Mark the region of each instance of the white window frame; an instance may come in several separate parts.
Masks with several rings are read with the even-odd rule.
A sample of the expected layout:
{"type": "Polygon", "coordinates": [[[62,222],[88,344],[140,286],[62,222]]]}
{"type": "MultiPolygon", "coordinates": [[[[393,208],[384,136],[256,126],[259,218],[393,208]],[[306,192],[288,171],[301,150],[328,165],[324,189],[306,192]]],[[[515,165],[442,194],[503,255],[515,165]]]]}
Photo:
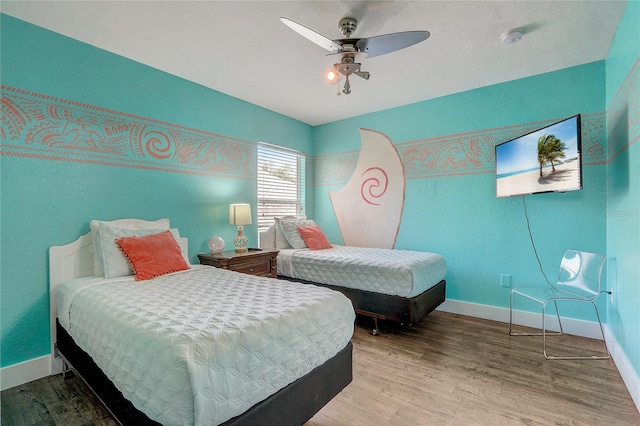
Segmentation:
{"type": "Polygon", "coordinates": [[[259,142],[257,148],[257,199],[258,232],[262,232],[269,228],[274,222],[275,217],[305,214],[305,168],[306,158],[304,153],[294,150],[262,142],[259,142]]]}

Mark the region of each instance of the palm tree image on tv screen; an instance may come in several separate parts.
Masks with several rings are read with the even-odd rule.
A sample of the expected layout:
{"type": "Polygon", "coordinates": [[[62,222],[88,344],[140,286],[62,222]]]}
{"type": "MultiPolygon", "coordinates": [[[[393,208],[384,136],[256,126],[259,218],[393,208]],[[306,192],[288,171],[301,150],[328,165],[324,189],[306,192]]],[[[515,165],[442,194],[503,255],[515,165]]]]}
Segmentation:
{"type": "Polygon", "coordinates": [[[496,146],[496,181],[497,197],[503,197],[532,194],[544,192],[562,192],[582,189],[580,148],[581,150],[580,116],[577,115],[496,146]]]}
{"type": "Polygon", "coordinates": [[[556,173],[556,170],[554,162],[559,164],[561,159],[565,158],[566,145],[553,134],[549,135],[545,134],[538,139],[538,152],[539,174],[542,179],[543,175],[543,167],[550,163],[552,170],[550,176],[556,173]]]}

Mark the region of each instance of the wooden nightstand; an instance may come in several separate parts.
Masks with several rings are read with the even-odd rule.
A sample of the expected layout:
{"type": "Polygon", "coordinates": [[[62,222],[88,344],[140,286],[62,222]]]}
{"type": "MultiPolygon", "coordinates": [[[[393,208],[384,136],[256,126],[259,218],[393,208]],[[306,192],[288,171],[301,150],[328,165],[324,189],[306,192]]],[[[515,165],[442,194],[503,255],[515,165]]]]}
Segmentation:
{"type": "Polygon", "coordinates": [[[265,250],[249,250],[244,253],[235,253],[235,251],[226,251],[216,254],[212,254],[202,253],[197,255],[202,265],[209,265],[220,268],[258,276],[277,278],[277,255],[280,250],[265,250]]]}

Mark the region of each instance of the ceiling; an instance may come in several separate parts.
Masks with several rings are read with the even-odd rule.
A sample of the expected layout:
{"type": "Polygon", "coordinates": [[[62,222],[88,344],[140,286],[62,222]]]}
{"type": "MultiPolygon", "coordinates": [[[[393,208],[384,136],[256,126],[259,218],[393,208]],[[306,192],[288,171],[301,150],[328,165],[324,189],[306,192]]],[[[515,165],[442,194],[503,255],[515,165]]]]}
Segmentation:
{"type": "Polygon", "coordinates": [[[2,1],[1,8],[4,13],[307,123],[316,125],[595,61],[605,59],[619,21],[623,13],[626,1],[258,1],[2,1]],[[337,60],[326,55],[327,51],[301,36],[280,22],[279,17],[287,17],[331,39],[344,38],[338,29],[338,21],[347,15],[358,19],[358,27],[353,36],[361,38],[402,31],[427,30],[432,34],[428,40],[405,49],[362,61],[362,69],[372,73],[368,81],[352,76],[351,81],[352,94],[338,96],[339,87],[327,80],[326,73],[337,60]],[[500,35],[514,29],[523,29],[524,37],[516,44],[502,45],[500,35]]]}

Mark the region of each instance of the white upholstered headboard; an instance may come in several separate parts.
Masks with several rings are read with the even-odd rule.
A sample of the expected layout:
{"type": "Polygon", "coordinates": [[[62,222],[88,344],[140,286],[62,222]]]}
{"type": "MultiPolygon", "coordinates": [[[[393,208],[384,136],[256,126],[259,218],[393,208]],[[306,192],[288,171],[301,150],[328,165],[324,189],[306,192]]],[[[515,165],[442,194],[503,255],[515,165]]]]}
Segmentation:
{"type": "MultiPolygon", "coordinates": [[[[278,241],[284,238],[282,235],[277,235],[276,227],[278,222],[282,220],[303,220],[307,219],[306,215],[293,215],[291,216],[286,216],[278,217],[274,218],[275,222],[266,230],[259,233],[259,237],[260,247],[264,249],[280,249],[286,247],[279,247],[278,241]]],[[[287,243],[285,243],[287,248],[291,246],[287,243]]],[[[282,234],[279,230],[277,234],[282,234]]]]}
{"type": "Polygon", "coordinates": [[[272,224],[268,229],[259,233],[259,237],[260,247],[264,249],[276,249],[276,233],[275,224],[272,224]]]}

